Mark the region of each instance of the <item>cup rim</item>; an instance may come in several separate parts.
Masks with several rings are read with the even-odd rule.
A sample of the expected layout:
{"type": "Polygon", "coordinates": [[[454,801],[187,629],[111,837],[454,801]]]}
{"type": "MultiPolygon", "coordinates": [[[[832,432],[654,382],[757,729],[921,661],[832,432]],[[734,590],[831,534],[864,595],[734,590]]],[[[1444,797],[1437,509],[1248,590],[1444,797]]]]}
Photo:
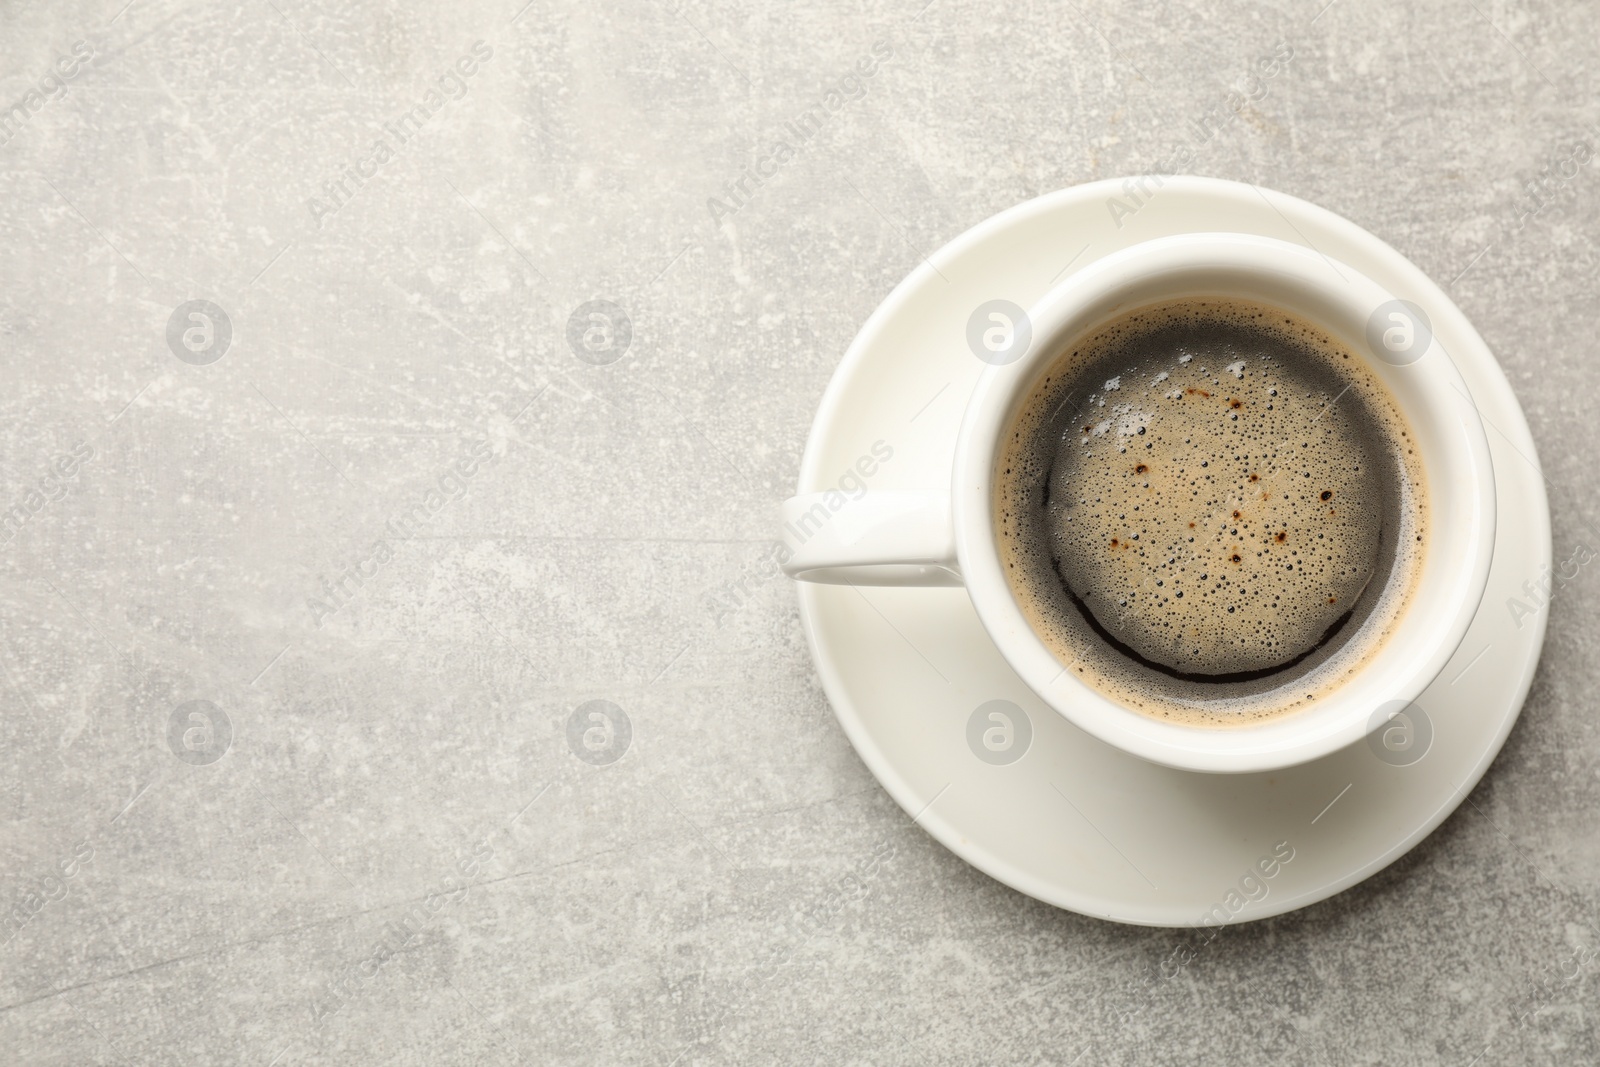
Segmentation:
{"type": "Polygon", "coordinates": [[[1385,720],[1375,712],[1393,701],[1411,702],[1438,676],[1464,637],[1487,584],[1495,524],[1493,470],[1485,431],[1462,378],[1436,338],[1430,336],[1425,354],[1400,369],[1376,359],[1358,339],[1371,312],[1396,298],[1371,279],[1302,245],[1244,233],[1170,235],[1127,248],[1085,267],[1047,292],[1028,312],[1034,341],[1017,362],[985,369],[969,401],[955,449],[951,498],[957,551],[966,586],[980,619],[1004,657],[1036,694],[1069,721],[1109,744],[1156,763],[1187,770],[1237,773],[1282,768],[1315,759],[1358,741],[1385,720]],[[1136,306],[1202,294],[1277,302],[1339,337],[1392,387],[1407,423],[1433,426],[1449,440],[1432,439],[1425,465],[1432,505],[1437,481],[1451,507],[1448,528],[1437,514],[1429,520],[1429,545],[1417,586],[1392,633],[1354,675],[1320,700],[1316,708],[1245,726],[1199,727],[1164,721],[1126,707],[1077,679],[1029,625],[1001,568],[993,520],[993,469],[999,443],[1020,401],[1066,341],[1136,306]],[[1231,285],[1204,285],[1205,279],[1227,279],[1231,285]]]}

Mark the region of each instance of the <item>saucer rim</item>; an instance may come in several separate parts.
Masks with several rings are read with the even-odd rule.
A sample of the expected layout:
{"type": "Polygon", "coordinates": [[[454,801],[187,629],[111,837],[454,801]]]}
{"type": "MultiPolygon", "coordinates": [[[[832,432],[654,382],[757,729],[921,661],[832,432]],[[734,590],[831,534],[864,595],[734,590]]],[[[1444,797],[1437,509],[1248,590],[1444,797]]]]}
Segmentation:
{"type": "MultiPolygon", "coordinates": [[[[962,860],[1013,889],[1065,910],[1128,925],[1174,928],[1198,925],[1196,914],[1156,905],[1106,911],[1107,899],[1094,899],[1024,871],[937,817],[932,808],[938,797],[922,798],[873,740],[839,670],[819,646],[820,589],[797,582],[800,613],[807,643],[835,716],[863,763],[913,822],[962,860]]],[[[1493,427],[1539,468],[1535,447],[1525,416],[1498,361],[1470,321],[1439,286],[1397,250],[1349,219],[1288,194],[1244,183],[1194,176],[1165,177],[1161,194],[1226,199],[1261,214],[1257,198],[1287,221],[1294,215],[1338,236],[1408,282],[1408,289],[1426,306],[1445,305],[1457,313],[1477,376],[1507,401],[1514,425],[1493,427]]],[[[1118,195],[1128,179],[1117,177],[1058,190],[1019,204],[977,223],[927,257],[900,282],[866,320],[830,379],[812,422],[801,464],[798,492],[815,491],[824,484],[822,440],[885,323],[901,312],[917,291],[939,272],[935,262],[963,254],[1005,230],[1063,206],[1118,195]]],[[[1428,837],[1463,801],[1497,757],[1519,716],[1533,681],[1546,636],[1547,612],[1534,618],[1532,639],[1518,651],[1519,671],[1508,708],[1464,779],[1412,832],[1373,859],[1318,886],[1267,901],[1230,919],[1228,925],[1274,917],[1328,899],[1383,870],[1428,837]]],[[[1534,570],[1553,559],[1548,498],[1542,478],[1532,488],[1539,507],[1521,518],[1518,534],[1535,548],[1534,570]]],[[[1281,772],[1291,775],[1319,764],[1313,761],[1281,772]]],[[[1205,773],[1160,767],[1172,775],[1205,773]]],[[[1199,232],[1176,228],[1168,233],[1199,232]]]]}

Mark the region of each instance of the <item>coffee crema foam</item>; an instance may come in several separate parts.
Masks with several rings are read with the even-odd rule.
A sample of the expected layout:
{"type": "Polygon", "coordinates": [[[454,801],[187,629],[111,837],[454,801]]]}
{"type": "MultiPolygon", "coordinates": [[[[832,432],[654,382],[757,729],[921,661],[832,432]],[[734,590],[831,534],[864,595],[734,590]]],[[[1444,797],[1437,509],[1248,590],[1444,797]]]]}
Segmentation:
{"type": "Polygon", "coordinates": [[[1301,709],[1339,685],[1376,650],[1409,601],[1426,545],[1427,502],[1413,440],[1390,393],[1362,361],[1322,330],[1283,310],[1245,301],[1197,298],[1156,305],[1125,314],[1062,352],[1029,393],[1007,434],[996,468],[996,526],[1003,565],[1020,608],[1058,658],[1088,684],[1117,702],[1160,718],[1206,726],[1250,724],[1301,709]]]}

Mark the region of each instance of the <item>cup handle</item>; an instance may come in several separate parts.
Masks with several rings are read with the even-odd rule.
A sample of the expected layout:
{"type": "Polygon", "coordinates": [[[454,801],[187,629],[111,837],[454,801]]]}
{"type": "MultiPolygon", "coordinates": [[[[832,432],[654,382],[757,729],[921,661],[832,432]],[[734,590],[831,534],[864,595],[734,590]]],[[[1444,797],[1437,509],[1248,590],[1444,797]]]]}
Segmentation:
{"type": "Polygon", "coordinates": [[[797,580],[819,583],[883,586],[958,586],[963,584],[958,562],[950,493],[936,490],[876,490],[851,498],[836,490],[792,497],[781,506],[784,542],[791,555],[781,566],[784,573],[797,580]]]}

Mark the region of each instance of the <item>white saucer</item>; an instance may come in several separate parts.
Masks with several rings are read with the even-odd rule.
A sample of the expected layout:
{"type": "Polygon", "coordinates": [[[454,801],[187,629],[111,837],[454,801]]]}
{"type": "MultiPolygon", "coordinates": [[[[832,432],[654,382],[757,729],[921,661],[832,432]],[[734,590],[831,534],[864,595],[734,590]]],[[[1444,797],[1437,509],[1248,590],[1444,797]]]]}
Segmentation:
{"type": "Polygon", "coordinates": [[[985,300],[1004,299],[1026,308],[1069,272],[1132,243],[1176,233],[1227,230],[1302,243],[1355,267],[1429,313],[1438,340],[1455,361],[1486,423],[1496,474],[1498,510],[1494,563],[1480,610],[1451,664],[1390,732],[1392,749],[1364,743],[1291,770],[1255,775],[1210,775],[1165,769],[1119,752],[1076,729],[1036,698],[1000,657],[961,588],[860,588],[799,583],[801,614],[825,690],[854,748],[891,795],[929,833],[972,865],[1024,893],[1063,908],[1119,922],[1166,926],[1266,918],[1327,898],[1392,863],[1440,824],[1482,776],[1515,722],[1534,673],[1547,618],[1521,588],[1551,564],[1550,523],[1543,482],[1523,414],[1490,351],[1441,290],[1396,251],[1342,217],[1285,195],[1211,179],[1169,178],[1140,190],[1113,179],[1038,198],[986,221],[927,258],[879,307],[853,343],[825,393],[804,457],[799,492],[833,489],[880,441],[894,452],[866,480],[873,489],[946,487],[964,402],[984,366],[966,346],[967,318],[985,300]],[[988,718],[996,708],[1014,718],[1007,748],[1006,720],[988,718]],[[1535,611],[1512,614],[1512,596],[1535,611]],[[990,727],[994,752],[977,739],[990,727]]]}

